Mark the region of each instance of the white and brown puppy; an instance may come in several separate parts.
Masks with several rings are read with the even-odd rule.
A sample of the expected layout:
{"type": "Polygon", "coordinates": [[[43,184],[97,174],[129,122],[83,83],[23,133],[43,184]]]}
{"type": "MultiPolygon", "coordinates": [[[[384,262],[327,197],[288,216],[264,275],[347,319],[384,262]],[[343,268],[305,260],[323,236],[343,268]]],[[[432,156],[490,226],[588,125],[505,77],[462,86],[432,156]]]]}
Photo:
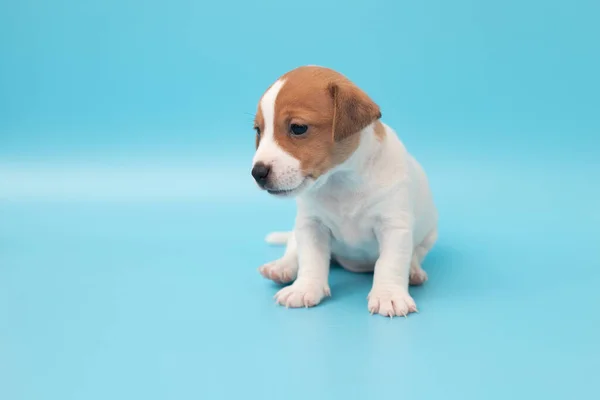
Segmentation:
{"type": "Polygon", "coordinates": [[[279,304],[289,307],[306,307],[318,305],[324,297],[330,295],[328,279],[331,258],[350,271],[359,272],[374,271],[373,285],[368,297],[368,311],[386,316],[404,316],[418,309],[408,291],[409,284],[421,284],[428,278],[420,264],[437,239],[437,213],[426,176],[422,168],[407,151],[393,130],[381,122],[380,109],[365,93],[341,74],[323,67],[308,66],[298,68],[284,75],[268,88],[260,100],[255,121],[257,149],[253,161],[252,174],[259,186],[274,196],[297,198],[297,215],[293,232],[270,234],[266,240],[272,243],[288,243],[283,258],[262,266],[259,270],[263,276],[281,283],[294,282],[277,293],[275,297],[279,304]]]}

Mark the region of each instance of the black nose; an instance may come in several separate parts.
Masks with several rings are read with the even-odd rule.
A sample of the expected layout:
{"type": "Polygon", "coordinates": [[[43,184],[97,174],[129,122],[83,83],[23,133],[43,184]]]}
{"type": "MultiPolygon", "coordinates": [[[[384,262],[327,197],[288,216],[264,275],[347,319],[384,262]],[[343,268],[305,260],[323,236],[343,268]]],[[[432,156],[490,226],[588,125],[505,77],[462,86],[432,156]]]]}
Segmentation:
{"type": "Polygon", "coordinates": [[[261,162],[257,162],[254,166],[251,173],[254,178],[259,185],[263,187],[266,182],[268,176],[270,172],[270,167],[261,162]]]}

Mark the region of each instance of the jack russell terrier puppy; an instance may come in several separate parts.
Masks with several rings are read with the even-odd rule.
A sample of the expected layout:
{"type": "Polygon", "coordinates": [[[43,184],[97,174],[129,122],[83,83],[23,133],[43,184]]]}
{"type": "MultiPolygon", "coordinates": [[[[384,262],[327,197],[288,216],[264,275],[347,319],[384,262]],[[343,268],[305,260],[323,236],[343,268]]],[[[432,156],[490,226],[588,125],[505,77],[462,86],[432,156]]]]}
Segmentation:
{"type": "Polygon", "coordinates": [[[437,213],[424,170],[408,152],[393,130],[380,121],[381,113],[377,104],[365,93],[340,73],[323,67],[305,66],[288,72],[269,87],[260,100],[255,120],[256,152],[253,161],[252,175],[260,188],[277,197],[294,197],[297,201],[297,213],[293,233],[271,233],[266,240],[271,243],[288,244],[283,257],[258,268],[264,277],[280,283],[294,282],[274,295],[277,303],[289,307],[310,307],[319,304],[324,297],[330,295],[328,280],[331,259],[346,269],[355,272],[374,272],[373,285],[368,297],[368,311],[386,316],[404,316],[418,310],[409,292],[409,285],[419,285],[426,281],[427,275],[420,265],[437,239],[437,213]]]}

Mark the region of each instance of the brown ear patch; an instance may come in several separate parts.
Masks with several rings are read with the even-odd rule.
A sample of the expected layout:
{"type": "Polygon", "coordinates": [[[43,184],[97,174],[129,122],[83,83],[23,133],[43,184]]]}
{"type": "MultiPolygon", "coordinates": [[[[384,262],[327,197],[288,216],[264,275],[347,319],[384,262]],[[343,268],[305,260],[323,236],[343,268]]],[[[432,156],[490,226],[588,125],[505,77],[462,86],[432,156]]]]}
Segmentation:
{"type": "Polygon", "coordinates": [[[340,80],[329,84],[328,89],[333,101],[334,105],[333,128],[332,126],[334,140],[339,141],[361,130],[373,122],[381,117],[380,107],[363,91],[349,81],[345,80],[340,80]]]}

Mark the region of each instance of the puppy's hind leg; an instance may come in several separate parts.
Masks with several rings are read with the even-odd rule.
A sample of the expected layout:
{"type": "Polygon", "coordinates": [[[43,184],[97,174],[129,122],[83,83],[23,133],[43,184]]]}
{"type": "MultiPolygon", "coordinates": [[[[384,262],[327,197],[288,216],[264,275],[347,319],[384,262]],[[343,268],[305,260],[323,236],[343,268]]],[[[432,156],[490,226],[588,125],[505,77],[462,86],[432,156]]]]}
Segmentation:
{"type": "Polygon", "coordinates": [[[291,282],[296,279],[298,271],[298,257],[296,241],[294,234],[290,232],[291,233],[274,233],[267,236],[267,242],[274,244],[285,244],[287,240],[287,246],[284,255],[279,259],[268,263],[260,267],[259,270],[262,276],[277,283],[283,284],[291,282]]]}
{"type": "Polygon", "coordinates": [[[437,228],[434,228],[424,239],[419,245],[414,248],[410,266],[409,279],[410,285],[418,286],[423,284],[428,278],[427,273],[422,269],[421,265],[425,257],[435,243],[438,235],[437,228]]]}

